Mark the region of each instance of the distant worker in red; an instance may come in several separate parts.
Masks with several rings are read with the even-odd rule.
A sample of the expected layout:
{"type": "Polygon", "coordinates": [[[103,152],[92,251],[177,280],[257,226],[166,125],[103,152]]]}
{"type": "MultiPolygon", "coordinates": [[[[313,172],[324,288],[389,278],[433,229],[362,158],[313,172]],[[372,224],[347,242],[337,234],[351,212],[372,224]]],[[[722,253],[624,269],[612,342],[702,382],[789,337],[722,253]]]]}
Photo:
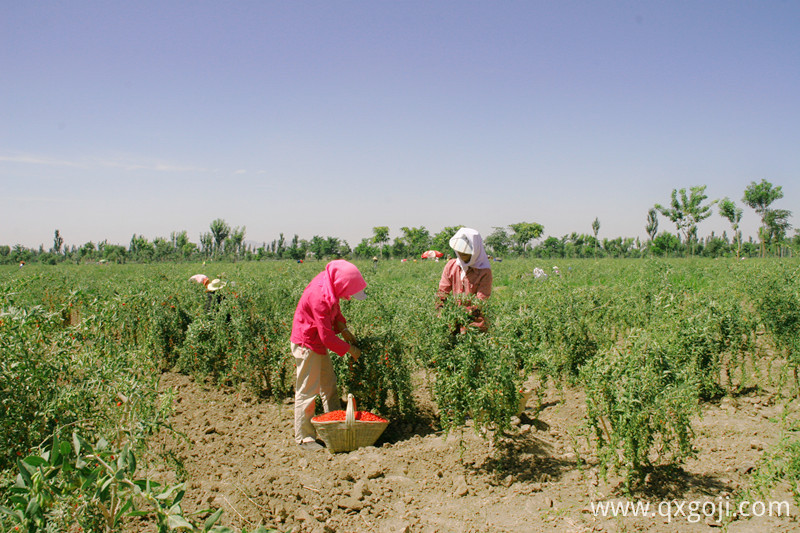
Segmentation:
{"type": "MultiPolygon", "coordinates": [[[[487,321],[481,309],[479,300],[485,301],[489,299],[492,289],[492,277],[491,264],[484,248],[482,237],[478,231],[470,228],[460,228],[450,240],[449,244],[456,254],[456,258],[448,261],[443,270],[438,289],[439,302],[438,306],[441,307],[450,294],[465,295],[460,302],[469,312],[474,320],[469,326],[477,328],[482,331],[487,331],[487,321]]],[[[462,333],[467,329],[463,324],[460,328],[462,333]]]]}
{"type": "Polygon", "coordinates": [[[360,356],[362,351],[354,344],[356,339],[348,329],[346,321],[340,309],[339,300],[354,298],[361,301],[366,298],[365,289],[367,284],[357,267],[345,260],[335,260],[328,263],[323,271],[313,278],[304,291],[299,301],[295,312],[290,340],[292,352],[296,361],[295,414],[294,431],[296,444],[308,449],[322,449],[321,445],[316,442],[316,432],[311,422],[315,410],[316,396],[320,397],[325,412],[341,409],[333,365],[329,350],[341,356],[349,353],[355,362],[360,356]]]}

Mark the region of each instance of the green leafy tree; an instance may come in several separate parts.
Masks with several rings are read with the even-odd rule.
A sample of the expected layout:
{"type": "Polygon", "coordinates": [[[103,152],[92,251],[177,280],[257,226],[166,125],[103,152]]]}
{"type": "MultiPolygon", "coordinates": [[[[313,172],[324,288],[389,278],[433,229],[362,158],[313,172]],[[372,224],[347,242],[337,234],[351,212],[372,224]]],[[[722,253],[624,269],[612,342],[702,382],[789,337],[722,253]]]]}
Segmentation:
{"type": "Polygon", "coordinates": [[[318,260],[327,257],[339,256],[339,252],[340,240],[335,237],[327,237],[325,238],[315,235],[309,243],[309,251],[313,253],[318,260]]]}
{"type": "Polygon", "coordinates": [[[380,254],[380,250],[374,243],[373,239],[369,238],[364,238],[355,248],[352,253],[358,258],[370,258],[376,256],[380,254]]]}
{"type": "Polygon", "coordinates": [[[180,253],[183,258],[187,260],[191,258],[198,250],[197,243],[187,242],[180,248],[180,253]]]}
{"type": "Polygon", "coordinates": [[[707,257],[720,257],[724,255],[726,251],[730,251],[731,247],[726,235],[724,232],[722,237],[717,237],[713,231],[710,236],[706,238],[701,254],[707,257]]]}
{"type": "Polygon", "coordinates": [[[32,251],[17,243],[13,248],[11,256],[12,256],[13,262],[18,263],[24,260],[26,263],[30,262],[31,258],[33,255],[32,251]]]}
{"type": "Polygon", "coordinates": [[[524,222],[519,222],[508,226],[515,232],[511,237],[517,251],[522,254],[526,252],[531,241],[538,238],[542,235],[544,228],[541,224],[524,222]]]}
{"type": "Polygon", "coordinates": [[[409,255],[410,251],[404,239],[402,238],[395,238],[391,248],[392,256],[396,258],[401,258],[405,257],[409,255]]]}
{"type": "Polygon", "coordinates": [[[274,258],[281,259],[285,256],[286,252],[286,241],[283,233],[280,233],[278,240],[273,240],[269,246],[266,246],[265,252],[269,251],[274,258]]]}
{"type": "Polygon", "coordinates": [[[648,212],[647,224],[645,228],[651,242],[654,239],[658,231],[658,213],[655,208],[651,208],[648,212]]]}
{"type": "Polygon", "coordinates": [[[674,223],[679,233],[683,233],[685,243],[689,246],[696,239],[697,225],[712,214],[712,207],[717,201],[717,199],[706,205],[702,203],[708,198],[705,193],[706,185],[691,187],[688,194],[686,188],[672,190],[670,206],[666,207],[659,204],[655,204],[655,209],[674,223]]]}
{"type": "Polygon", "coordinates": [[[613,239],[603,239],[603,249],[607,255],[618,258],[627,257],[630,253],[635,240],[634,238],[630,237],[624,238],[618,237],[613,239]]]}
{"type": "Polygon", "coordinates": [[[55,254],[60,254],[64,241],[57,228],[54,233],[54,238],[52,252],[55,254]]]}
{"type": "Polygon", "coordinates": [[[325,246],[325,240],[320,236],[314,235],[309,242],[309,252],[314,255],[317,260],[321,260],[324,256],[325,246]]]}
{"type": "Polygon", "coordinates": [[[186,231],[177,232],[173,231],[170,236],[170,239],[174,248],[179,250],[185,244],[189,241],[188,235],[186,231]]]}
{"type": "MultiPolygon", "coordinates": [[[[386,247],[386,245],[389,241],[389,226],[378,226],[372,228],[373,232],[373,236],[371,240],[372,244],[378,245],[380,255],[386,257],[390,251],[386,247]]],[[[377,253],[372,255],[378,255],[377,253]]]]}
{"type": "Polygon", "coordinates": [[[402,238],[406,245],[407,253],[418,256],[431,247],[432,239],[427,229],[423,226],[418,228],[410,227],[402,227],[403,234],[403,238],[402,238]]]}
{"type": "Polygon", "coordinates": [[[739,227],[743,214],[743,209],[736,206],[736,205],[733,201],[726,197],[719,202],[719,212],[721,216],[727,219],[730,223],[734,232],[734,237],[737,243],[736,256],[738,260],[740,258],[742,245],[741,239],[742,235],[739,227]]]}
{"type": "Polygon", "coordinates": [[[559,258],[563,257],[564,248],[561,240],[552,236],[546,239],[539,247],[540,252],[543,257],[552,258],[559,258]]]}
{"type": "Polygon", "coordinates": [[[289,246],[284,253],[290,258],[294,260],[300,260],[305,258],[307,253],[309,250],[309,241],[299,239],[298,235],[295,234],[289,246]]]}
{"type": "Polygon", "coordinates": [[[623,239],[622,238],[620,247],[623,257],[627,257],[631,252],[635,243],[639,244],[637,239],[631,237],[627,237],[623,239]]]}
{"type": "Polygon", "coordinates": [[[745,189],[743,200],[745,204],[754,209],[761,219],[762,226],[759,231],[761,243],[761,257],[766,255],[766,244],[774,237],[785,233],[788,228],[788,217],[792,214],[785,210],[779,210],[775,214],[771,208],[772,203],[784,196],[781,186],[774,186],[763,178],[759,183],[753,182],[745,189]]]}
{"type": "Polygon", "coordinates": [[[127,251],[124,246],[120,245],[110,244],[106,244],[103,249],[102,254],[102,258],[107,261],[116,263],[121,264],[125,262],[127,255],[127,251]]]}
{"type": "Polygon", "coordinates": [[[791,225],[788,221],[788,218],[792,215],[790,211],[782,209],[774,209],[769,211],[765,219],[767,230],[766,239],[769,244],[781,244],[786,238],[786,232],[791,229],[791,225]]]}
{"type": "Polygon", "coordinates": [[[565,258],[571,258],[578,257],[580,253],[580,245],[578,245],[576,241],[581,240],[582,242],[582,238],[575,232],[573,232],[569,235],[564,235],[561,240],[563,245],[565,258]]]}
{"type": "Polygon", "coordinates": [[[439,233],[435,234],[432,240],[432,248],[441,252],[447,254],[450,249],[449,241],[458,230],[464,226],[459,225],[457,226],[449,226],[442,229],[439,233]]]}
{"type": "Polygon", "coordinates": [[[79,256],[81,261],[84,260],[93,260],[95,256],[96,250],[95,244],[91,240],[82,246],[79,251],[79,256]]]}
{"type": "Polygon", "coordinates": [[[286,243],[285,238],[283,233],[280,232],[278,242],[277,240],[275,251],[276,255],[279,259],[282,258],[286,251],[286,243]]]}
{"type": "Polygon", "coordinates": [[[171,243],[172,242],[160,237],[158,237],[153,240],[154,252],[153,258],[157,261],[167,261],[174,257],[174,248],[171,243]]]}
{"type": "Polygon", "coordinates": [[[134,234],[131,239],[129,247],[128,254],[134,261],[147,262],[151,261],[154,257],[155,253],[155,248],[154,244],[150,242],[143,236],[134,234]]]}
{"type": "Polygon", "coordinates": [[[677,255],[681,248],[681,243],[677,236],[665,231],[657,235],[653,240],[651,244],[651,249],[652,253],[658,256],[664,256],[677,255]]]}
{"type": "Polygon", "coordinates": [[[377,245],[382,246],[389,241],[389,227],[387,226],[372,227],[373,233],[372,242],[377,245]]]}
{"type": "Polygon", "coordinates": [[[226,252],[233,254],[235,260],[240,258],[243,255],[244,239],[246,231],[246,227],[239,227],[237,226],[231,230],[226,242],[226,252]]]}
{"type": "Polygon", "coordinates": [[[565,241],[565,257],[578,257],[582,258],[590,256],[588,250],[594,247],[596,240],[592,235],[584,234],[579,234],[573,231],[565,241]]]}
{"type": "Polygon", "coordinates": [[[592,227],[594,239],[595,240],[594,245],[594,254],[596,258],[597,247],[598,245],[598,235],[600,227],[600,223],[599,218],[596,217],[594,221],[592,223],[592,227]]]}
{"type": "Polygon", "coordinates": [[[213,249],[214,237],[210,232],[206,232],[201,234],[199,238],[202,251],[205,256],[208,257],[213,253],[213,249]]]}
{"type": "Polygon", "coordinates": [[[622,237],[618,237],[614,239],[603,238],[603,248],[607,255],[611,257],[621,257],[622,253],[622,237]]]}
{"type": "Polygon", "coordinates": [[[346,242],[342,241],[338,237],[327,236],[325,244],[325,251],[328,256],[335,257],[340,257],[349,253],[350,249],[346,242]]]}
{"type": "Polygon", "coordinates": [[[186,259],[187,257],[185,250],[186,245],[189,244],[189,240],[187,232],[185,230],[180,232],[172,232],[170,236],[170,241],[174,250],[176,255],[182,258],[186,259]]]}
{"type": "Polygon", "coordinates": [[[197,245],[190,242],[187,232],[185,230],[178,232],[171,232],[170,239],[175,255],[185,260],[190,258],[197,250],[197,245]]]}
{"type": "Polygon", "coordinates": [[[210,230],[214,240],[214,255],[218,254],[221,248],[223,243],[230,233],[231,229],[229,225],[222,219],[216,219],[210,223],[210,230]]]}
{"type": "Polygon", "coordinates": [[[511,244],[511,240],[506,230],[502,227],[494,227],[494,231],[485,239],[485,244],[492,252],[493,256],[502,256],[507,254],[511,244]]]}

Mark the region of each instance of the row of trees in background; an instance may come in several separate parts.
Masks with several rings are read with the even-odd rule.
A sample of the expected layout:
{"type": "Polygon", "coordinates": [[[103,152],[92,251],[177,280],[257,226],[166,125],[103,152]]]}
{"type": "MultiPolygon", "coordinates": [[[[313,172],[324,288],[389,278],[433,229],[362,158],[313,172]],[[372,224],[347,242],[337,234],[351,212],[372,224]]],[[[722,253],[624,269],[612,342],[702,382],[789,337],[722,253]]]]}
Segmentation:
{"type": "MultiPolygon", "coordinates": [[[[591,224],[592,234],[572,233],[559,238],[551,236],[535,244],[544,234],[544,226],[538,223],[522,222],[494,228],[492,233],[484,236],[487,249],[495,257],[581,258],[666,256],[749,257],[790,254],[800,250],[800,234],[796,231],[793,238],[788,238],[790,210],[772,208],[772,204],[783,196],[782,188],[762,179],[760,183],[752,182],[744,191],[743,202],[757,213],[761,220],[758,244],[751,238],[743,242],[740,226],[744,210],[729,198],[707,201],[706,185],[673,190],[669,205],[656,204],[647,214],[645,229],[649,238],[646,242],[638,238],[599,238],[601,222],[597,217],[591,224]],[[698,225],[711,216],[716,204],[720,215],[730,223],[732,233],[698,238],[698,225]],[[659,214],[674,224],[678,233],[659,232],[659,214]]],[[[45,250],[43,244],[37,251],[20,246],[0,246],[0,264],[31,262],[54,264],[61,262],[147,262],[221,260],[229,261],[283,259],[299,260],[341,257],[394,259],[417,258],[426,250],[434,249],[448,253],[448,240],[461,226],[449,226],[434,234],[423,227],[400,227],[402,234],[391,241],[389,226],[372,227],[372,236],[364,238],[354,249],[345,241],[336,237],[315,235],[310,239],[301,239],[296,233],[288,243],[282,232],[277,240],[257,246],[245,242],[246,227],[231,227],[224,219],[215,219],[199,238],[199,243],[191,242],[186,231],[172,232],[169,238],[158,237],[149,242],[144,236],[133,234],[128,247],[103,241],[98,243],[88,242],[81,246],[66,247],[59,229],[55,230],[52,249],[45,250]]]]}
{"type": "MultiPolygon", "coordinates": [[[[657,204],[648,212],[648,222],[646,229],[652,241],[657,231],[658,223],[656,212],[666,217],[675,224],[679,234],[683,236],[683,243],[688,246],[691,254],[695,254],[695,247],[698,243],[697,228],[699,223],[711,216],[713,206],[719,203],[719,214],[730,222],[733,232],[733,237],[736,242],[736,256],[740,256],[742,252],[742,235],[739,227],[744,211],[727,197],[707,203],[706,185],[690,187],[688,194],[685,188],[672,190],[671,201],[668,207],[657,204]]],[[[760,183],[752,182],[744,191],[743,202],[757,213],[761,220],[759,231],[760,247],[760,256],[765,256],[768,248],[785,244],[787,240],[787,232],[791,227],[788,220],[792,213],[788,210],[772,208],[772,204],[783,196],[782,188],[762,179],[760,183]]]]}

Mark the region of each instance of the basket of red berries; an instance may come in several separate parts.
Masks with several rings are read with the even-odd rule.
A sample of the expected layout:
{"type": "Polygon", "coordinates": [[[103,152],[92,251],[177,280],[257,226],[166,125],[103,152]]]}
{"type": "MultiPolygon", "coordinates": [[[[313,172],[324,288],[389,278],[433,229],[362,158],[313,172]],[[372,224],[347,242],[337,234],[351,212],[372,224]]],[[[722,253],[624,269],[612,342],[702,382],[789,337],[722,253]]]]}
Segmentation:
{"type": "Polygon", "coordinates": [[[332,411],[312,418],[311,422],[315,428],[318,436],[332,453],[341,452],[349,452],[361,447],[373,445],[389,424],[388,420],[367,411],[357,411],[355,407],[355,401],[352,394],[348,394],[347,409],[332,411]]]}

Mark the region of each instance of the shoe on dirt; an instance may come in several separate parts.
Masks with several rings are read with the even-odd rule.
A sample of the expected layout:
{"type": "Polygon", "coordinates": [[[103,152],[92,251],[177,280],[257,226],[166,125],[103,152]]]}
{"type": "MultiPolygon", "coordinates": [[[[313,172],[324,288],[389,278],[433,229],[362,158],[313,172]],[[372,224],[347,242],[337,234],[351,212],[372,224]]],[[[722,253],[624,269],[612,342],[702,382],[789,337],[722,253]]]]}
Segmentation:
{"type": "Polygon", "coordinates": [[[300,443],[299,445],[302,449],[310,451],[316,451],[324,449],[324,446],[315,441],[308,441],[306,442],[300,443]]]}

